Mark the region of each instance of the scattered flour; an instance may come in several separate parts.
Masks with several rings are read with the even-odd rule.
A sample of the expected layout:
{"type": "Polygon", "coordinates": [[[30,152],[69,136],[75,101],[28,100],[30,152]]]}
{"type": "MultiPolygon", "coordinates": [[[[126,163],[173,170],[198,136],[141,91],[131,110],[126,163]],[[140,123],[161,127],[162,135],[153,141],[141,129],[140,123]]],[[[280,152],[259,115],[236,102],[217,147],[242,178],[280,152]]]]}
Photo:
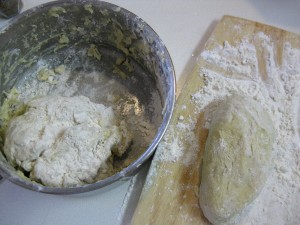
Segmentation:
{"type": "Polygon", "coordinates": [[[177,161],[183,156],[183,151],[184,153],[185,146],[183,146],[183,142],[178,139],[178,137],[176,137],[173,131],[174,131],[174,129],[170,124],[169,130],[171,131],[164,136],[164,140],[163,141],[159,146],[160,149],[164,149],[164,151],[159,150],[156,152],[159,152],[159,160],[164,161],[176,162],[177,161]]]}
{"type": "MultiPolygon", "coordinates": [[[[242,225],[290,225],[299,224],[300,218],[299,210],[300,200],[300,151],[299,128],[300,74],[300,49],[293,48],[290,43],[284,43],[282,52],[283,56],[279,59],[271,38],[260,31],[233,45],[226,42],[209,51],[205,51],[200,55],[200,59],[205,64],[205,68],[200,68],[199,75],[205,83],[197,92],[192,94],[191,101],[195,106],[195,116],[204,111],[206,116],[204,126],[209,129],[212,113],[215,106],[227,96],[234,95],[248,96],[261,104],[270,114],[277,133],[276,141],[273,147],[275,153],[274,160],[274,169],[261,193],[254,202],[250,211],[245,217],[242,225]]],[[[151,177],[156,175],[155,166],[158,161],[178,162],[182,160],[186,166],[192,164],[194,156],[199,148],[199,144],[194,131],[196,123],[196,116],[192,117],[179,117],[176,125],[170,126],[168,132],[159,146],[153,162],[154,168],[149,171],[148,179],[151,185],[151,177]],[[183,132],[184,141],[175,135],[183,132]],[[183,151],[190,154],[183,154],[183,151]]],[[[186,105],[180,109],[184,112],[186,105]]]]}

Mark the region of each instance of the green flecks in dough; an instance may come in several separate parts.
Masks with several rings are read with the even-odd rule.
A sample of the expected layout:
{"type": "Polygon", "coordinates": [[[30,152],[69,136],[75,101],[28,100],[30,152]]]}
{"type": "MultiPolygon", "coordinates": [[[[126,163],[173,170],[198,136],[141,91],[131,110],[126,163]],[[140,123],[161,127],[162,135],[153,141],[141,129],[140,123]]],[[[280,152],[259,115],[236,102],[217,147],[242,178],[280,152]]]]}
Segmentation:
{"type": "Polygon", "coordinates": [[[111,19],[109,18],[103,17],[105,18],[101,18],[101,20],[97,23],[103,27],[107,26],[111,21],[111,19]]]}
{"type": "Polygon", "coordinates": [[[54,54],[55,53],[60,49],[64,48],[65,47],[69,45],[67,44],[60,44],[56,46],[53,50],[54,54]]]}
{"type": "Polygon", "coordinates": [[[142,50],[145,54],[149,54],[150,52],[150,46],[146,44],[141,40],[140,40],[136,42],[136,46],[138,50],[142,50]]]}
{"type": "Polygon", "coordinates": [[[126,58],[126,59],[123,63],[123,64],[129,72],[132,72],[134,69],[133,65],[131,64],[128,58],[126,58]]]}
{"type": "Polygon", "coordinates": [[[62,34],[59,39],[58,42],[60,44],[68,44],[69,43],[69,39],[66,34],[62,34]]]}
{"type": "Polygon", "coordinates": [[[9,53],[8,50],[5,50],[3,53],[1,58],[3,59],[1,60],[0,61],[0,65],[3,66],[5,61],[7,63],[9,57],[9,53]]]}
{"type": "Polygon", "coordinates": [[[33,28],[33,32],[35,32],[37,28],[37,25],[33,24],[30,26],[33,28]]]}
{"type": "Polygon", "coordinates": [[[57,18],[61,15],[59,14],[66,13],[66,10],[64,8],[55,6],[56,7],[52,7],[50,10],[49,8],[48,15],[52,17],[56,17],[57,17],[57,18]]]}
{"type": "Polygon", "coordinates": [[[55,72],[53,70],[46,68],[42,68],[37,74],[37,78],[38,80],[43,82],[47,82],[51,84],[55,84],[58,82],[55,82],[55,72]]]}
{"type": "Polygon", "coordinates": [[[86,34],[86,32],[84,28],[80,27],[78,27],[77,30],[79,34],[84,35],[86,34]]]}
{"type": "Polygon", "coordinates": [[[4,142],[5,132],[11,119],[24,113],[26,109],[26,105],[19,100],[19,93],[16,88],[12,88],[9,93],[7,93],[3,103],[0,108],[0,143],[2,146],[4,142]]]}
{"type": "Polygon", "coordinates": [[[23,58],[22,58],[18,61],[22,64],[24,64],[28,62],[29,61],[23,58]]]}
{"type": "Polygon", "coordinates": [[[71,27],[71,35],[74,35],[78,33],[81,35],[85,35],[86,33],[85,29],[82,27],[77,27],[73,25],[71,27]]]}
{"type": "Polygon", "coordinates": [[[91,44],[87,52],[87,54],[89,57],[93,57],[97,59],[97,60],[101,60],[101,55],[96,46],[97,45],[91,44]]]}
{"type": "Polygon", "coordinates": [[[124,33],[119,29],[115,29],[113,33],[114,37],[112,39],[115,43],[117,48],[121,50],[127,55],[129,54],[129,51],[127,47],[126,48],[126,43],[129,43],[128,38],[125,38],[124,33]]]}
{"type": "Polygon", "coordinates": [[[90,33],[91,37],[96,37],[100,34],[96,31],[91,31],[90,33]]]}
{"type": "Polygon", "coordinates": [[[65,73],[66,72],[66,68],[65,65],[61,64],[63,65],[58,66],[53,69],[43,68],[37,73],[37,79],[42,82],[47,82],[54,85],[58,83],[58,79],[57,75],[60,75],[65,73]]]}
{"type": "Polygon", "coordinates": [[[200,205],[205,216],[215,225],[235,224],[239,219],[242,214],[246,212],[247,206],[257,197],[265,183],[271,169],[272,147],[275,136],[273,124],[267,112],[255,101],[245,97],[235,96],[224,100],[214,113],[206,143],[202,167],[202,174],[199,197],[200,205]]]}
{"type": "Polygon", "coordinates": [[[119,65],[120,65],[127,59],[123,56],[118,57],[116,60],[116,64],[119,65]]]}
{"type": "Polygon", "coordinates": [[[34,33],[31,34],[31,39],[35,41],[38,41],[38,34],[34,33]]]}
{"type": "Polygon", "coordinates": [[[22,39],[22,40],[24,48],[29,48],[30,46],[27,38],[26,38],[22,39]]]}
{"type": "Polygon", "coordinates": [[[119,68],[116,66],[114,66],[113,69],[113,73],[119,76],[123,79],[126,79],[127,76],[125,72],[124,72],[119,68]]]}
{"type": "Polygon", "coordinates": [[[119,43],[120,43],[124,40],[123,37],[124,39],[124,34],[123,33],[120,29],[116,29],[114,32],[116,42],[119,43]]]}
{"type": "Polygon", "coordinates": [[[123,25],[120,25],[122,24],[118,21],[120,20],[118,20],[113,17],[111,17],[111,20],[113,24],[115,30],[116,29],[123,29],[123,25]]]}
{"type": "Polygon", "coordinates": [[[27,61],[25,65],[24,64],[24,68],[28,68],[32,66],[36,61],[37,60],[31,58],[31,59],[25,61],[27,61]]]}
{"type": "Polygon", "coordinates": [[[89,26],[93,23],[92,22],[91,18],[87,17],[84,17],[84,24],[85,26],[89,26]]]}
{"type": "MultiPolygon", "coordinates": [[[[151,53],[151,49],[149,45],[142,40],[135,40],[131,46],[130,45],[129,51],[136,54],[137,53],[141,53],[147,55],[149,55],[151,53]]],[[[159,54],[159,52],[155,53],[158,54],[159,54]]]]}
{"type": "Polygon", "coordinates": [[[47,68],[44,68],[40,70],[37,75],[37,79],[40,81],[47,81],[49,77],[50,76],[55,74],[53,73],[54,74],[50,73],[50,72],[47,68]]]}
{"type": "Polygon", "coordinates": [[[102,34],[100,34],[101,32],[101,31],[98,27],[96,28],[92,31],[90,33],[91,37],[100,37],[98,36],[102,34]]]}
{"type": "Polygon", "coordinates": [[[59,66],[55,68],[54,67],[54,72],[57,74],[64,74],[66,71],[66,66],[65,65],[61,65],[59,66]]]}
{"type": "Polygon", "coordinates": [[[90,13],[91,14],[93,14],[94,10],[93,12],[92,4],[85,4],[84,7],[84,9],[90,13]]]}
{"type": "Polygon", "coordinates": [[[118,65],[122,65],[130,72],[132,72],[134,68],[132,64],[130,62],[129,58],[127,58],[123,56],[119,57],[116,59],[116,64],[118,65]]]}
{"type": "Polygon", "coordinates": [[[100,10],[100,12],[102,15],[107,17],[108,16],[109,16],[108,10],[106,9],[102,9],[104,10],[100,10]]]}
{"type": "Polygon", "coordinates": [[[33,180],[26,176],[25,175],[23,171],[21,170],[16,170],[17,175],[21,178],[32,183],[37,185],[41,185],[44,186],[44,185],[33,180]]]}

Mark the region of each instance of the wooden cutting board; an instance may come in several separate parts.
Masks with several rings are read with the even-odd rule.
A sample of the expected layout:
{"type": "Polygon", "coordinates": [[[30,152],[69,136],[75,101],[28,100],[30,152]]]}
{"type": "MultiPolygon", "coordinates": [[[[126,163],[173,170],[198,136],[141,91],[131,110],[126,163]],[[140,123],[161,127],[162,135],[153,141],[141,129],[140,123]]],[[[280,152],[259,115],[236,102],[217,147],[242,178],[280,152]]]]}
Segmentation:
{"type": "MultiPolygon", "coordinates": [[[[203,113],[195,114],[195,106],[191,100],[191,95],[197,91],[203,85],[203,81],[199,75],[199,68],[208,67],[205,61],[200,57],[198,62],[189,76],[187,81],[180,95],[177,100],[173,117],[169,126],[176,126],[179,120],[184,118],[197,119],[199,129],[194,131],[199,139],[199,151],[194,157],[192,164],[186,165],[185,160],[173,162],[161,160],[162,155],[167,155],[171,149],[158,148],[152,163],[140,198],[132,219],[132,225],[169,225],[197,224],[201,225],[209,223],[202,214],[201,210],[198,203],[198,190],[200,182],[200,167],[202,155],[204,150],[205,142],[208,132],[201,124],[204,120],[203,113]]],[[[262,32],[271,38],[276,52],[276,64],[280,65],[282,60],[283,43],[288,42],[295,48],[300,48],[300,36],[277,28],[239,18],[228,16],[224,16],[217,26],[205,45],[205,50],[209,50],[213,49],[218,45],[223,45],[225,41],[233,45],[238,42],[254,33],[262,32]]],[[[267,78],[265,63],[260,59],[262,52],[257,51],[258,60],[261,61],[258,68],[261,76],[267,78]]],[[[175,128],[175,134],[168,134],[172,131],[168,130],[166,136],[174,135],[179,138],[184,136],[184,133],[177,133],[175,128]]],[[[182,147],[185,148],[184,155],[189,155],[189,142],[182,147]]],[[[162,141],[161,146],[166,142],[172,142],[172,137],[162,141]]],[[[224,72],[226,76],[232,76],[230,70],[224,72]]],[[[208,68],[212,70],[218,70],[218,68],[208,68]]]]}

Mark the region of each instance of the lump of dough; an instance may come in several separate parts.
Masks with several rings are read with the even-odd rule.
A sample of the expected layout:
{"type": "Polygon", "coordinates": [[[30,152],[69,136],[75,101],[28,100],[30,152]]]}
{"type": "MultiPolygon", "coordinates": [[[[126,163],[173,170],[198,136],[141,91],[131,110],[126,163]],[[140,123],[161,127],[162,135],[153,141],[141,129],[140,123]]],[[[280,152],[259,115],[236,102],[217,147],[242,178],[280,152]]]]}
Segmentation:
{"type": "Polygon", "coordinates": [[[275,136],[273,124],[267,112],[263,109],[261,105],[249,98],[238,96],[234,96],[227,99],[219,105],[214,114],[207,139],[203,158],[202,173],[199,197],[199,202],[202,210],[206,218],[215,225],[236,224],[239,220],[242,214],[246,213],[247,206],[255,199],[260,192],[270,172],[271,166],[272,150],[272,146],[275,136]]]}
{"type": "Polygon", "coordinates": [[[10,123],[7,130],[4,147],[4,152],[8,161],[13,165],[29,172],[31,179],[51,187],[68,187],[81,185],[94,182],[96,177],[99,177],[98,172],[111,167],[109,158],[114,154],[120,156],[124,153],[130,144],[132,137],[131,133],[127,130],[127,126],[125,122],[117,118],[111,107],[105,107],[104,105],[94,103],[84,96],[67,97],[57,96],[49,96],[31,100],[28,104],[27,108],[24,114],[13,119],[10,123]]]}

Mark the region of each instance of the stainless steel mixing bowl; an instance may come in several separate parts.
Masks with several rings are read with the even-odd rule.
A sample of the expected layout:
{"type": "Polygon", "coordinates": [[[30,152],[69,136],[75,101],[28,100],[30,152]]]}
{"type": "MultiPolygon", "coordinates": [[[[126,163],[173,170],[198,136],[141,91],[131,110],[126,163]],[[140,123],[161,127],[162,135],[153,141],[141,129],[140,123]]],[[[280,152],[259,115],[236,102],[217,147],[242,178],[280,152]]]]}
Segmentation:
{"type": "MultiPolygon", "coordinates": [[[[75,80],[79,75],[92,71],[96,71],[107,80],[113,80],[123,86],[134,98],[140,108],[145,110],[147,116],[155,128],[155,134],[150,142],[145,146],[131,151],[117,162],[120,169],[116,174],[94,183],[78,187],[62,188],[47,187],[41,184],[32,181],[14,168],[7,161],[4,154],[0,153],[0,174],[5,178],[16,184],[35,191],[59,194],[68,194],[84,192],[104,187],[121,179],[127,178],[137,173],[141,166],[154,152],[166,130],[172,114],[175,100],[175,79],[174,70],[169,53],[161,40],[154,30],[139,17],[128,11],[115,5],[98,1],[71,0],[67,1],[57,1],[48,3],[29,10],[12,19],[0,32],[0,77],[1,103],[5,97],[3,93],[7,92],[14,86],[20,87],[29,80],[33,79],[31,75],[36,73],[41,62],[54,67],[64,64],[71,68],[75,80]],[[87,51],[92,45],[98,51],[89,53],[91,57],[86,57],[87,51]],[[128,158],[133,160],[128,166],[128,158]],[[127,66],[129,61],[132,66],[127,66]]],[[[105,84],[100,84],[103,89],[95,98],[101,102],[108,91],[105,84]]],[[[144,141],[141,136],[134,140],[136,146],[143,145],[144,141]]],[[[86,94],[87,87],[83,87],[76,94],[86,94]]]]}

